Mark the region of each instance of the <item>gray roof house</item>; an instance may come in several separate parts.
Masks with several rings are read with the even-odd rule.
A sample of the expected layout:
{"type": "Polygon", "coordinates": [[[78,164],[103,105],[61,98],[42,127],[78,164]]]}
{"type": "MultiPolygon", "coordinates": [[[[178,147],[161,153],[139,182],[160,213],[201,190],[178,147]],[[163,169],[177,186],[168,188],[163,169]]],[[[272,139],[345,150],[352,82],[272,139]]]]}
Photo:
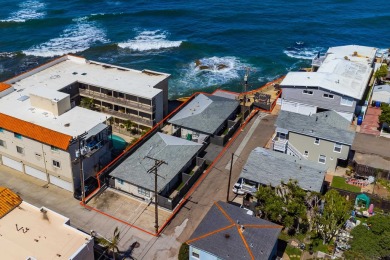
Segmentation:
{"type": "Polygon", "coordinates": [[[230,204],[221,201],[215,203],[207,213],[193,233],[187,243],[190,247],[189,254],[189,259],[208,259],[212,260],[221,259],[274,259],[276,256],[278,237],[282,227],[269,221],[248,215],[246,210],[230,204]]]}
{"type": "Polygon", "coordinates": [[[218,133],[222,129],[225,122],[232,117],[232,116],[237,110],[239,106],[239,102],[233,99],[220,96],[212,95],[199,94],[174,116],[167,121],[176,126],[197,131],[204,134],[213,135],[218,133]]]}
{"type": "Polygon", "coordinates": [[[349,121],[334,111],[327,111],[314,114],[309,116],[286,111],[281,111],[276,121],[276,133],[273,142],[273,148],[274,150],[293,155],[299,158],[311,160],[327,166],[331,169],[335,169],[339,160],[347,160],[349,155],[350,148],[355,137],[355,132],[352,128],[349,121]]]}
{"type": "Polygon", "coordinates": [[[152,157],[160,160],[164,160],[167,164],[161,165],[158,169],[158,193],[168,191],[174,187],[180,179],[178,175],[189,166],[197,155],[201,150],[203,145],[176,137],[157,132],[132,154],[117,166],[109,175],[115,179],[115,188],[125,191],[132,194],[147,197],[151,197],[150,192],[154,190],[154,175],[146,172],[154,165],[154,161],[144,157],[147,156],[152,157]]]}
{"type": "MultiPolygon", "coordinates": [[[[326,167],[305,159],[302,159],[278,152],[258,147],[251,152],[245,165],[240,175],[241,182],[249,181],[250,183],[255,182],[256,184],[267,185],[271,185],[272,187],[276,187],[282,183],[287,183],[291,180],[295,180],[298,181],[298,185],[303,189],[309,191],[321,192],[326,171],[326,167]]],[[[244,184],[242,189],[250,188],[246,190],[250,192],[252,188],[244,184]]]]}
{"type": "Polygon", "coordinates": [[[390,104],[390,85],[378,85],[374,87],[372,97],[372,101],[377,101],[385,103],[390,104]]]}

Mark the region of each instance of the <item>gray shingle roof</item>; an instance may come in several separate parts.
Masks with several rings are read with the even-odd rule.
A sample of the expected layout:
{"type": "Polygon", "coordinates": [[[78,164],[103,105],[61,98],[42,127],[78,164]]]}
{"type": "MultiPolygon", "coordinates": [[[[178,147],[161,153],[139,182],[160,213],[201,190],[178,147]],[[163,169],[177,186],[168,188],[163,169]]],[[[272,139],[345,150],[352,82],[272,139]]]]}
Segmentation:
{"type": "Polygon", "coordinates": [[[168,122],[175,125],[209,134],[214,134],[217,130],[234,111],[239,105],[238,101],[223,97],[218,96],[210,95],[199,94],[188,104],[182,109],[174,116],[168,122]]]}
{"type": "Polygon", "coordinates": [[[194,142],[157,132],[159,133],[155,134],[111,172],[110,175],[140,187],[150,190],[154,190],[154,175],[146,172],[155,164],[153,160],[144,157],[147,155],[154,158],[166,161],[168,164],[161,165],[158,170],[158,175],[163,177],[158,177],[158,190],[161,191],[178,173],[189,161],[194,156],[195,156],[202,147],[202,145],[194,142]]]}
{"type": "Polygon", "coordinates": [[[279,186],[282,180],[285,184],[290,180],[297,180],[299,186],[303,189],[320,193],[326,171],[326,166],[322,165],[303,159],[298,159],[297,157],[266,149],[258,147],[251,152],[245,165],[240,175],[240,178],[244,178],[264,185],[270,185],[274,187],[279,186]]]}
{"type": "Polygon", "coordinates": [[[224,202],[216,202],[208,212],[194,232],[187,243],[194,247],[212,254],[216,256],[220,259],[251,259],[251,254],[257,259],[269,259],[277,240],[282,227],[271,222],[255,217],[246,214],[246,210],[224,202]],[[244,232],[240,232],[240,225],[244,225],[244,232]],[[246,242],[248,249],[245,245],[246,242]],[[241,235],[244,237],[244,241],[241,235]]]}
{"type": "Polygon", "coordinates": [[[327,140],[331,141],[345,144],[352,145],[355,136],[355,132],[349,129],[350,125],[349,121],[333,111],[329,111],[317,113],[310,116],[300,114],[292,112],[281,110],[276,122],[277,127],[286,129],[292,132],[327,140]]]}

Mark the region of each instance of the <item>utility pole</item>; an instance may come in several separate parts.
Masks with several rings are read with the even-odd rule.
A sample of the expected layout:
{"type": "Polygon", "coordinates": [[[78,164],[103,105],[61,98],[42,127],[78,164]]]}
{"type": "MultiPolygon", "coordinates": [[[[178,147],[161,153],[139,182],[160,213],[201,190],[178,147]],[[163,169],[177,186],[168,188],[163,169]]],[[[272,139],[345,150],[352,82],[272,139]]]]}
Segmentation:
{"type": "Polygon", "coordinates": [[[246,95],[248,83],[248,78],[250,69],[248,66],[246,69],[246,72],[244,76],[244,90],[243,105],[243,109],[242,116],[241,121],[242,119],[242,124],[243,124],[245,120],[246,106],[247,97],[246,95]]]}
{"type": "Polygon", "coordinates": [[[159,226],[158,223],[158,205],[157,200],[158,192],[157,181],[158,181],[157,177],[159,176],[158,173],[158,169],[161,165],[166,164],[168,164],[163,160],[155,159],[155,158],[148,156],[143,157],[149,159],[154,160],[155,164],[151,168],[147,170],[147,173],[154,173],[155,177],[155,187],[154,191],[155,203],[155,232],[157,235],[159,226]]]}
{"type": "Polygon", "coordinates": [[[84,179],[83,162],[83,157],[84,157],[81,152],[81,141],[84,140],[84,139],[87,134],[87,132],[85,132],[82,134],[77,136],[76,138],[78,142],[79,161],[80,173],[80,179],[81,193],[82,198],[81,200],[83,204],[85,201],[85,188],[84,179]]]}
{"type": "Polygon", "coordinates": [[[226,202],[229,202],[229,196],[231,181],[232,169],[233,165],[234,153],[232,153],[230,168],[228,181],[227,194],[226,202]]]}

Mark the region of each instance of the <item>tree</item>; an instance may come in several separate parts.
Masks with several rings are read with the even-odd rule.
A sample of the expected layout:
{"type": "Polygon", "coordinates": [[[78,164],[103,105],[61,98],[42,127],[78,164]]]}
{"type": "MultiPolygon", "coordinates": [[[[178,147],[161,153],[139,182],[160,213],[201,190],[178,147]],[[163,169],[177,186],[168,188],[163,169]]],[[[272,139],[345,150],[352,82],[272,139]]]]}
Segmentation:
{"type": "Polygon", "coordinates": [[[325,194],[324,199],[324,207],[323,211],[316,214],[315,220],[316,231],[319,236],[323,239],[323,244],[329,243],[335,236],[337,232],[343,225],[350,215],[351,203],[348,201],[335,190],[331,190],[325,194]]]}
{"type": "Polygon", "coordinates": [[[115,252],[118,252],[119,250],[118,246],[119,244],[120,236],[120,232],[117,226],[114,231],[113,237],[109,240],[103,237],[102,238],[98,238],[98,243],[105,247],[110,251],[111,251],[113,255],[113,259],[115,259],[115,252]]]}
{"type": "Polygon", "coordinates": [[[130,130],[134,125],[134,123],[130,120],[126,120],[123,124],[126,129],[126,130],[130,130]]]}
{"type": "Polygon", "coordinates": [[[388,125],[390,125],[390,106],[387,104],[382,104],[381,107],[381,115],[379,117],[379,121],[381,124],[386,123],[388,125]]]}
{"type": "Polygon", "coordinates": [[[351,242],[351,249],[345,252],[345,257],[348,259],[377,259],[384,258],[390,255],[390,217],[381,215],[374,215],[368,219],[367,226],[361,225],[354,228],[351,232],[353,238],[351,242]]]}
{"type": "Polygon", "coordinates": [[[299,231],[300,225],[302,223],[307,223],[307,219],[306,215],[307,209],[305,205],[306,193],[304,190],[299,187],[297,181],[289,181],[286,185],[282,182],[280,186],[274,189],[270,186],[261,186],[256,194],[259,205],[257,209],[261,210],[262,217],[271,221],[276,222],[281,224],[290,230],[299,231]]]}
{"type": "Polygon", "coordinates": [[[83,97],[81,100],[80,104],[82,108],[83,107],[89,109],[93,109],[94,107],[94,99],[86,97],[83,97]]]}
{"type": "Polygon", "coordinates": [[[386,76],[388,72],[388,68],[386,64],[383,64],[375,73],[374,75],[376,79],[380,80],[381,78],[386,76]]]}

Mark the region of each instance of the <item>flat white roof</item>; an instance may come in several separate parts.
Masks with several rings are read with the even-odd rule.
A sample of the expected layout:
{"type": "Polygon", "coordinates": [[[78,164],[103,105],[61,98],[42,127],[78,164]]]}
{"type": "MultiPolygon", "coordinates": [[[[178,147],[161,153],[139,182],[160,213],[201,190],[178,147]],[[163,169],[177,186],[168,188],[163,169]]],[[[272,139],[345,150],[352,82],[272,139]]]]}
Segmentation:
{"type": "MultiPolygon", "coordinates": [[[[90,242],[91,237],[66,224],[69,219],[51,210],[43,208],[47,213],[42,213],[40,209],[23,201],[20,205],[0,219],[0,250],[2,258],[7,259],[27,259],[32,256],[35,259],[69,259],[81,248],[90,242]]],[[[91,251],[93,245],[91,242],[91,251]]]]}
{"type": "Polygon", "coordinates": [[[0,99],[0,113],[8,115],[55,131],[72,136],[76,136],[85,132],[105,121],[108,115],[79,107],[75,107],[60,116],[56,116],[48,111],[41,109],[32,107],[29,96],[33,94],[54,100],[60,100],[68,95],[58,91],[65,87],[76,82],[85,83],[150,99],[163,91],[153,87],[170,76],[166,74],[150,71],[139,71],[110,65],[86,60],[86,59],[70,55],[66,55],[18,76],[10,79],[6,82],[14,87],[15,91],[1,98],[0,99]]]}
{"type": "Polygon", "coordinates": [[[30,92],[35,88],[26,88],[20,92],[15,91],[7,95],[0,99],[0,113],[2,113],[40,126],[46,128],[74,137],[88,131],[100,123],[105,122],[107,117],[111,117],[103,113],[90,110],[77,106],[64,113],[59,116],[56,116],[48,111],[31,106],[30,98],[26,99],[19,99],[23,96],[29,96],[30,92]]]}
{"type": "Polygon", "coordinates": [[[282,86],[296,86],[319,87],[337,93],[357,99],[361,99],[367,86],[369,80],[373,69],[372,69],[371,65],[376,53],[377,48],[351,45],[343,46],[330,48],[327,53],[325,59],[319,68],[317,72],[289,72],[281,83],[282,86]],[[357,55],[353,55],[356,50],[357,55]]]}
{"type": "Polygon", "coordinates": [[[169,74],[147,71],[140,71],[92,61],[69,55],[65,56],[17,77],[11,79],[5,82],[12,85],[17,89],[36,87],[43,87],[54,90],[59,90],[73,83],[78,82],[88,84],[145,98],[151,99],[161,92],[161,89],[153,88],[160,82],[169,77],[169,74]]]}
{"type": "Polygon", "coordinates": [[[31,94],[49,99],[55,102],[57,102],[69,96],[70,95],[59,91],[46,88],[42,87],[35,87],[30,90],[30,94],[31,94]]]}

